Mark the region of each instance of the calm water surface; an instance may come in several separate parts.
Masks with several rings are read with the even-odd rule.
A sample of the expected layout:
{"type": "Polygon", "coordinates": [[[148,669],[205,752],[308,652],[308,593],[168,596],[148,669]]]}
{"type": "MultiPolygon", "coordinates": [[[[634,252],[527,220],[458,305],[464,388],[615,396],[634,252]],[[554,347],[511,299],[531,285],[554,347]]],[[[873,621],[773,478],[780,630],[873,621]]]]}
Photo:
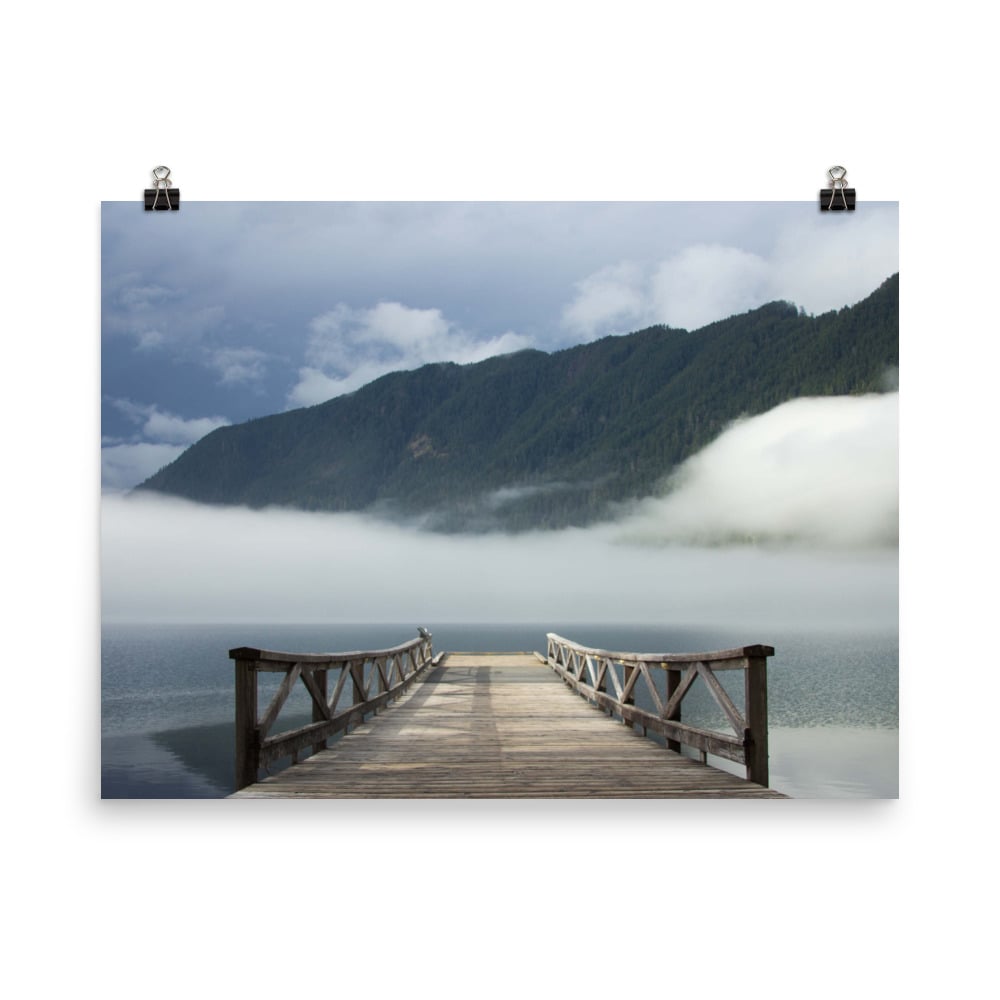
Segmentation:
{"type": "MultiPolygon", "coordinates": [[[[668,652],[708,651],[759,642],[776,647],[768,672],[771,786],[794,797],[845,798],[897,797],[898,793],[898,636],[894,633],[769,632],[750,635],[745,630],[555,623],[549,626],[447,625],[433,626],[435,650],[545,651],[545,632],[550,630],[584,644],[619,651],[668,652]]],[[[102,795],[106,798],[218,798],[233,791],[233,666],[227,650],[241,646],[311,652],[382,648],[415,638],[413,625],[319,626],[269,625],[105,625],[102,629],[102,795]]],[[[725,729],[724,720],[700,681],[684,701],[684,721],[725,729]]],[[[301,690],[283,711],[282,719],[308,714],[308,696],[301,690]]],[[[737,703],[741,672],[722,675],[737,703]]],[[[713,762],[735,771],[727,762],[713,762]]]]}

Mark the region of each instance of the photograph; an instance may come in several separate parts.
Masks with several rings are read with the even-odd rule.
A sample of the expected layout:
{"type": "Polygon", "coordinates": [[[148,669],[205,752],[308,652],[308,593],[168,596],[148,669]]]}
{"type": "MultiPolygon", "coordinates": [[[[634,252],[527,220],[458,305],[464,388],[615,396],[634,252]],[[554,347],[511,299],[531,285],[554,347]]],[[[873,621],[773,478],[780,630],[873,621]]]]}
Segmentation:
{"type": "Polygon", "coordinates": [[[899,753],[898,202],[866,202],[832,213],[815,201],[191,202],[164,213],[108,200],[101,208],[101,798],[897,798],[899,753]]]}

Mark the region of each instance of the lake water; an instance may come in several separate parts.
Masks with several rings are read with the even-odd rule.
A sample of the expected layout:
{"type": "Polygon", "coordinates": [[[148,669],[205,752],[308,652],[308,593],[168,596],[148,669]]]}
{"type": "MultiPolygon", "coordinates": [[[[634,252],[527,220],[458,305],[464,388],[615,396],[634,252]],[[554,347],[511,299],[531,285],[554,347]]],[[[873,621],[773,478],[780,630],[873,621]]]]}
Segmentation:
{"type": "MultiPolygon", "coordinates": [[[[768,663],[770,786],[796,798],[893,798],[898,796],[898,637],[896,633],[799,632],[784,630],[755,634],[725,629],[558,623],[543,625],[427,625],[433,630],[435,651],[512,651],[545,649],[545,631],[553,631],[586,645],[621,651],[662,652],[707,651],[755,643],[774,645],[777,654],[768,663]]],[[[233,666],[227,655],[231,647],[246,646],[302,652],[323,652],[391,647],[417,636],[414,625],[175,625],[105,624],[102,629],[102,796],[106,798],[219,798],[233,791],[233,666]]],[[[684,721],[699,725],[717,726],[722,715],[699,680],[683,703],[684,721]]],[[[309,709],[304,690],[288,703],[282,720],[309,709]]],[[[741,671],[723,675],[727,687],[741,683],[741,671]]]]}

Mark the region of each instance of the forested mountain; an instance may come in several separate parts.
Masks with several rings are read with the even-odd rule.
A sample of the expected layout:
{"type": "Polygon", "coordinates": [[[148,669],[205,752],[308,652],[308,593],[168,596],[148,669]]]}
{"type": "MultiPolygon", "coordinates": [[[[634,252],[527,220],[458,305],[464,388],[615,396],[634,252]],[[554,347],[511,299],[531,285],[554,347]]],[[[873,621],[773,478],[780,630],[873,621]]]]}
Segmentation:
{"type": "Polygon", "coordinates": [[[648,495],[674,466],[710,442],[735,417],[758,414],[794,397],[883,391],[887,372],[898,366],[898,274],[857,305],[811,318],[786,302],[776,302],[691,332],[658,326],[549,354],[530,350],[463,366],[448,363],[387,375],[350,394],[321,404],[214,430],[139,487],[213,504],[280,505],[309,510],[370,511],[413,519],[440,530],[522,529],[587,523],[605,515],[610,503],[648,495]]]}

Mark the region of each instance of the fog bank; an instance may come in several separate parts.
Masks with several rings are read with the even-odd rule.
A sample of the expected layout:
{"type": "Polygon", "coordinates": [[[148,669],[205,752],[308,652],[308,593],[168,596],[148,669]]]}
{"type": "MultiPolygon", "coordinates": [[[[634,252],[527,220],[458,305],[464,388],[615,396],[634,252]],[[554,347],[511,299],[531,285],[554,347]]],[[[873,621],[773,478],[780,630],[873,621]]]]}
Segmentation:
{"type": "Polygon", "coordinates": [[[389,524],[365,516],[208,507],[152,495],[102,498],[102,611],[106,621],[253,622],[380,622],[518,622],[579,621],[746,625],[751,630],[782,623],[818,627],[892,627],[897,615],[897,560],[895,551],[771,551],[750,547],[706,548],[622,544],[619,525],[521,535],[441,536],[389,524]]]}
{"type": "Polygon", "coordinates": [[[760,416],[735,422],[714,441],[682,465],[668,483],[668,495],[642,501],[623,522],[623,538],[640,543],[674,542],[712,544],[744,541],[832,547],[891,547],[898,544],[898,393],[852,397],[799,398],[783,404],[760,416]]]}

